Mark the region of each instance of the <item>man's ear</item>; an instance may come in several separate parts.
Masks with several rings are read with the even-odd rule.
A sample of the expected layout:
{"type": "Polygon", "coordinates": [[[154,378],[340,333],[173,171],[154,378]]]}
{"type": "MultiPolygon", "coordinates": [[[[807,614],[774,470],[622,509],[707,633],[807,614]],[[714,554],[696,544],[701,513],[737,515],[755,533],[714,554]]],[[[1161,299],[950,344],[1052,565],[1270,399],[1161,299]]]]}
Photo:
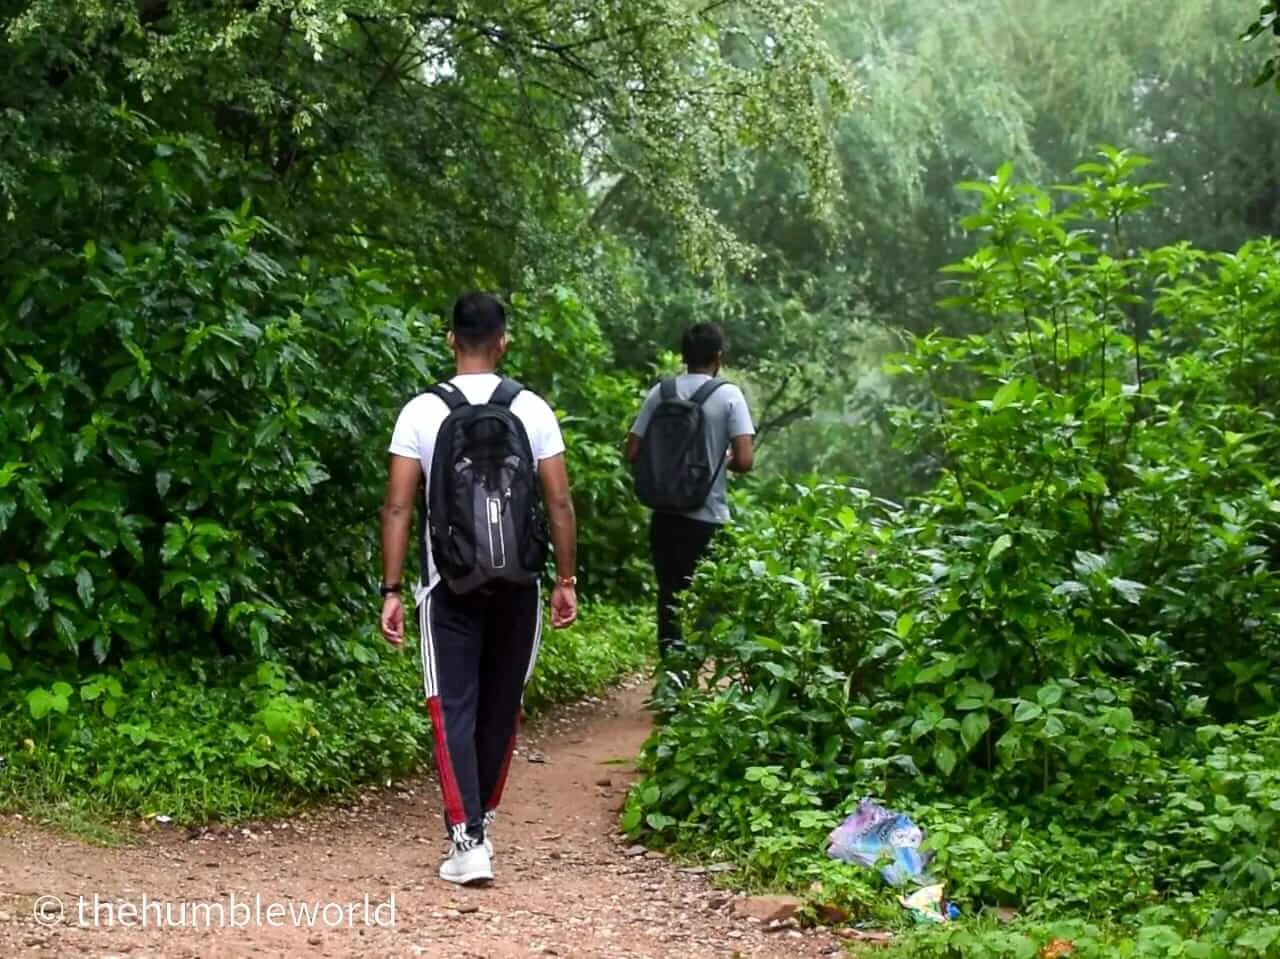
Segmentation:
{"type": "Polygon", "coordinates": [[[503,356],[507,351],[509,344],[509,336],[504,332],[499,338],[497,345],[498,356],[503,356]]]}
{"type": "Polygon", "coordinates": [[[457,347],[456,338],[452,330],[447,332],[447,342],[450,349],[456,351],[457,347]]]}

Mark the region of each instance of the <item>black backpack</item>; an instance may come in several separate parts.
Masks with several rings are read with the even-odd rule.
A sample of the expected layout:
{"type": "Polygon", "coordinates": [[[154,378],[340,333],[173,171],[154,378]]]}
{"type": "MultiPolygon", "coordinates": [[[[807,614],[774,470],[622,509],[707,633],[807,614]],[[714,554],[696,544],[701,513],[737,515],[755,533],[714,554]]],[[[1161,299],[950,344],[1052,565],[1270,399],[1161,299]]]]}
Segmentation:
{"type": "Polygon", "coordinates": [[[447,402],[450,410],[437,435],[427,487],[427,512],[424,547],[429,546],[438,572],[454,593],[461,595],[489,586],[505,584],[517,585],[537,582],[545,568],[548,554],[548,536],[532,448],[522,422],[510,411],[511,403],[524,387],[505,377],[485,404],[470,404],[462,392],[451,383],[439,383],[427,390],[447,402]]]}
{"type": "Polygon", "coordinates": [[[638,498],[652,510],[664,512],[692,512],[704,505],[724,463],[723,455],[715,465],[709,461],[703,404],[725,381],[714,378],[705,383],[687,400],[678,395],[675,378],[663,380],[660,386],[659,400],[641,440],[638,454],[633,466],[633,477],[638,498]]]}

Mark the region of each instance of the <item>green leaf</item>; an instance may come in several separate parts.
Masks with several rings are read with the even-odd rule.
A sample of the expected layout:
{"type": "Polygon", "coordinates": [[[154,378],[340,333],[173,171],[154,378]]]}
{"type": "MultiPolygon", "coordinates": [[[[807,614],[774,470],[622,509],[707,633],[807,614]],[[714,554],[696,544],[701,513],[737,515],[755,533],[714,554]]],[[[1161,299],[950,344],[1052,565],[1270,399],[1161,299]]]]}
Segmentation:
{"type": "Polygon", "coordinates": [[[1143,584],[1120,578],[1111,578],[1108,583],[1130,604],[1136,604],[1140,602],[1142,593],[1146,588],[1143,584]]]}
{"type": "Polygon", "coordinates": [[[1060,702],[1063,696],[1063,691],[1062,687],[1055,684],[1051,684],[1040,688],[1037,692],[1037,700],[1041,706],[1048,708],[1053,706],[1060,702]]]}
{"type": "Polygon", "coordinates": [[[1023,384],[1021,378],[1015,378],[1002,386],[996,393],[991,402],[990,408],[992,412],[997,412],[1003,409],[1016,400],[1021,392],[1023,384]]]}
{"type": "Polygon", "coordinates": [[[1100,571],[1105,567],[1106,561],[1102,556],[1086,551],[1078,551],[1073,562],[1073,568],[1077,575],[1083,578],[1100,571]]]}
{"type": "Polygon", "coordinates": [[[915,619],[913,614],[909,613],[905,613],[899,617],[895,625],[895,632],[899,638],[905,639],[909,634],[915,619]]]}
{"type": "Polygon", "coordinates": [[[942,773],[948,776],[954,771],[957,762],[957,758],[956,754],[952,748],[945,744],[941,744],[934,750],[934,756],[935,762],[942,773]]]}
{"type": "Polygon", "coordinates": [[[1236,945],[1253,950],[1260,954],[1265,954],[1273,944],[1280,940],[1280,925],[1269,925],[1255,928],[1236,939],[1236,945]]]}
{"type": "Polygon", "coordinates": [[[1044,727],[1044,733],[1047,737],[1054,738],[1060,736],[1066,731],[1062,721],[1055,716],[1049,716],[1046,721],[1044,727]]]}
{"type": "Polygon", "coordinates": [[[12,461],[4,464],[0,469],[0,490],[10,485],[19,472],[26,468],[26,464],[22,462],[12,461]]]}
{"type": "Polygon", "coordinates": [[[995,560],[1012,546],[1012,537],[1008,534],[1003,534],[995,541],[990,550],[987,558],[989,562],[995,560]]]}
{"type": "Polygon", "coordinates": [[[76,649],[79,644],[78,631],[73,621],[62,612],[54,612],[53,619],[55,631],[62,640],[68,649],[76,649]]]}
{"type": "Polygon", "coordinates": [[[255,654],[261,657],[265,656],[267,652],[268,634],[268,628],[266,624],[260,620],[254,620],[250,626],[250,637],[254,648],[255,654]]]}
{"type": "Polygon", "coordinates": [[[1031,722],[1039,718],[1043,713],[1042,707],[1036,703],[1024,700],[1020,702],[1014,713],[1014,721],[1021,723],[1031,722]]]}
{"type": "Polygon", "coordinates": [[[54,707],[54,698],[47,689],[38,688],[28,691],[26,699],[32,719],[39,720],[45,718],[54,707]]]}
{"type": "Polygon", "coordinates": [[[980,742],[990,726],[990,720],[986,712],[971,712],[961,721],[960,735],[966,750],[971,750],[980,742]]]}
{"type": "Polygon", "coordinates": [[[135,532],[127,527],[121,526],[119,530],[120,541],[123,545],[131,557],[139,564],[143,563],[144,559],[143,547],[135,532]]]}
{"type": "Polygon", "coordinates": [[[129,472],[134,473],[140,472],[141,466],[135,455],[128,447],[114,439],[109,439],[107,443],[108,450],[113,459],[129,472]]]}
{"type": "Polygon", "coordinates": [[[182,550],[187,540],[187,533],[180,524],[170,523],[165,526],[164,537],[164,544],[161,551],[161,558],[164,563],[170,563],[177,557],[182,550]]]}
{"type": "Polygon", "coordinates": [[[82,603],[86,609],[92,606],[94,598],[94,581],[92,576],[88,569],[82,567],[76,574],[77,593],[82,603]]]}
{"type": "Polygon", "coordinates": [[[1103,721],[1121,733],[1126,733],[1133,727],[1134,719],[1132,711],[1126,706],[1120,706],[1110,710],[1103,716],[1103,721]]]}
{"type": "Polygon", "coordinates": [[[641,809],[633,806],[626,811],[623,816],[620,825],[622,830],[627,833],[634,833],[637,829],[643,820],[644,815],[641,809]]]}

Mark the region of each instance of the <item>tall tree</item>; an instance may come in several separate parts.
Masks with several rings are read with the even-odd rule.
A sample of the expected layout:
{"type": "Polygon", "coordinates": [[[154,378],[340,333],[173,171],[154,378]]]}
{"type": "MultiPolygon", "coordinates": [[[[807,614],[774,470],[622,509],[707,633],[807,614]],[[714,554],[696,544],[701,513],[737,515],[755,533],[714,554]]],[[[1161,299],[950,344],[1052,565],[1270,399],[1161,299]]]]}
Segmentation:
{"type": "Polygon", "coordinates": [[[103,0],[79,6],[75,19],[53,0],[0,1],[0,107],[11,121],[0,134],[0,198],[9,221],[21,218],[27,170],[33,165],[72,163],[79,153],[109,148],[123,102],[174,134],[201,134],[255,165],[253,183],[231,176],[226,194],[256,192],[315,250],[355,242],[377,249],[402,249],[458,280],[478,270],[500,286],[517,289],[533,274],[560,275],[591,242],[585,183],[622,176],[638,184],[678,225],[689,250],[704,255],[725,250],[733,239],[700,204],[697,186],[732,147],[746,140],[777,137],[781,123],[796,121],[815,171],[824,169],[824,111],[842,101],[844,76],[822,41],[814,4],[761,0],[691,4],[680,0],[617,0],[602,6],[575,0],[540,3],[423,3],[418,0],[250,0],[193,6],[161,0],[103,0]]]}

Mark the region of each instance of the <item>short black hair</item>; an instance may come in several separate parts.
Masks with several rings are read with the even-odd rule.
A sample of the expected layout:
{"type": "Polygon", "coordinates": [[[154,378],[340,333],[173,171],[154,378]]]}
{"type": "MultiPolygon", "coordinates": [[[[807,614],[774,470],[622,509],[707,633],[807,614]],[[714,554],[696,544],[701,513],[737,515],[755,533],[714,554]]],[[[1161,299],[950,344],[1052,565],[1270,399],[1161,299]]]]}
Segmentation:
{"type": "Polygon", "coordinates": [[[451,330],[459,347],[465,351],[475,351],[492,345],[506,330],[506,316],[504,307],[494,295],[482,292],[469,292],[458,298],[453,307],[451,330]]]}
{"type": "Polygon", "coordinates": [[[723,334],[719,326],[713,323],[704,322],[695,325],[686,330],[682,336],[681,347],[683,359],[687,366],[694,369],[707,367],[712,364],[723,351],[724,343],[723,334]]]}

